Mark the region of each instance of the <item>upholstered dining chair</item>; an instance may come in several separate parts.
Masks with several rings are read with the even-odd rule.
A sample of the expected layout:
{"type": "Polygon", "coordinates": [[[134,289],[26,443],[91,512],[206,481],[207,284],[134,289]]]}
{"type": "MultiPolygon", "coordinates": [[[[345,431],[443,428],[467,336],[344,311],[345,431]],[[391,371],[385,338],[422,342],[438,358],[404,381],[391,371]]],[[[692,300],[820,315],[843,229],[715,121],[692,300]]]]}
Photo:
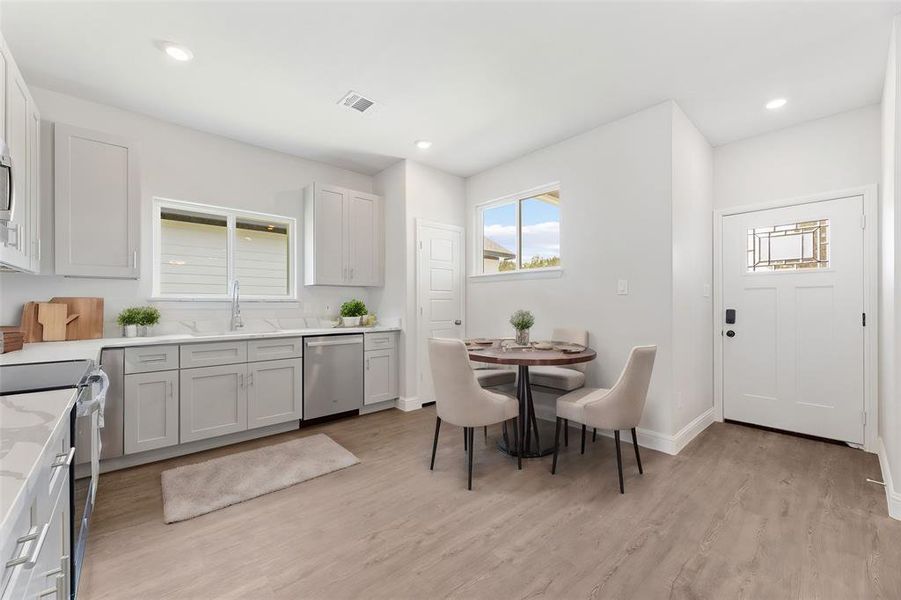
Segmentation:
{"type": "Polygon", "coordinates": [[[623,470],[620,443],[620,430],[631,430],[633,444],[639,473],[643,474],[636,432],[645,404],[657,348],[655,345],[633,347],[625,367],[616,383],[611,389],[593,388],[584,388],[564,395],[557,399],[557,411],[555,443],[551,473],[555,474],[557,464],[561,426],[568,419],[583,425],[583,454],[584,452],[584,425],[614,431],[620,492],[624,494],[623,470]]]}
{"type": "Polygon", "coordinates": [[[461,340],[451,339],[429,338],[429,353],[437,414],[430,469],[434,469],[440,425],[443,421],[464,428],[464,436],[468,451],[468,489],[472,490],[472,476],[474,447],[473,440],[474,428],[514,420],[514,444],[517,449],[517,468],[522,469],[520,442],[518,432],[518,401],[512,397],[485,389],[480,386],[470,362],[465,345],[461,340]]]}
{"type": "MultiPolygon", "coordinates": [[[[485,366],[474,366],[474,372],[479,383],[482,388],[489,388],[504,385],[513,385],[516,380],[516,372],[509,369],[485,366]]],[[[487,444],[488,440],[487,429],[487,425],[483,428],[485,443],[487,444]]],[[[506,439],[506,429],[505,427],[505,441],[506,439]]]]}
{"type": "MultiPolygon", "coordinates": [[[[557,366],[535,366],[530,368],[530,384],[565,392],[570,392],[584,386],[587,363],[578,363],[573,365],[557,366]]],[[[563,342],[588,346],[589,331],[575,328],[554,328],[552,334],[552,341],[563,342]]],[[[569,435],[568,423],[564,423],[564,444],[568,447],[569,435]]],[[[584,453],[584,443],[585,429],[583,425],[582,453],[584,453]]],[[[596,438],[596,429],[593,433],[593,442],[596,438]]]]}

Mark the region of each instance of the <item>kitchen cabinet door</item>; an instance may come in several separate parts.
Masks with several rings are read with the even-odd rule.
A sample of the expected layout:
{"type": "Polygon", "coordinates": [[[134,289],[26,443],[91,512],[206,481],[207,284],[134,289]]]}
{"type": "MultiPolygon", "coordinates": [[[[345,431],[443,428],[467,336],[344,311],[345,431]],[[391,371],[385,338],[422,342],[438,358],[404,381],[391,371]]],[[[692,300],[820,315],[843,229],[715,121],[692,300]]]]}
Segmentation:
{"type": "Polygon", "coordinates": [[[345,213],[346,207],[347,190],[336,186],[313,184],[307,191],[304,222],[305,232],[305,284],[310,285],[343,285],[347,282],[345,213]]]}
{"type": "Polygon", "coordinates": [[[179,444],[179,371],[164,371],[125,375],[124,396],[124,445],[126,455],[179,444]]]}
{"type": "Polygon", "coordinates": [[[381,284],[382,237],[381,197],[372,194],[350,191],[347,197],[347,234],[348,256],[347,277],[349,285],[362,286],[376,286],[381,284]]]}
{"type": "Polygon", "coordinates": [[[30,151],[28,172],[30,179],[29,191],[30,243],[28,250],[30,264],[29,271],[36,274],[41,270],[41,225],[40,208],[41,204],[40,191],[40,115],[32,103],[32,109],[29,116],[29,127],[30,151]]]}
{"type": "Polygon", "coordinates": [[[139,275],[140,196],[136,147],[125,139],[103,133],[81,129],[57,123],[55,127],[54,150],[55,185],[54,190],[55,236],[54,253],[56,275],[137,279],[139,275]],[[104,235],[96,235],[101,228],[104,235]]]}
{"type": "Polygon", "coordinates": [[[22,598],[44,599],[49,598],[63,600],[69,598],[70,586],[70,565],[69,558],[71,550],[70,535],[70,517],[69,486],[67,485],[50,508],[47,532],[33,568],[28,590],[22,598]]]}
{"type": "Polygon", "coordinates": [[[303,393],[303,360],[299,358],[252,363],[248,365],[247,384],[248,429],[302,419],[303,393]]]}
{"type": "Polygon", "coordinates": [[[180,370],[180,442],[183,443],[247,430],[247,397],[246,384],[247,364],[242,364],[228,365],[180,370]]]}
{"type": "Polygon", "coordinates": [[[364,404],[373,404],[398,398],[398,361],[395,347],[389,349],[369,351],[365,352],[364,398],[364,404]]]}

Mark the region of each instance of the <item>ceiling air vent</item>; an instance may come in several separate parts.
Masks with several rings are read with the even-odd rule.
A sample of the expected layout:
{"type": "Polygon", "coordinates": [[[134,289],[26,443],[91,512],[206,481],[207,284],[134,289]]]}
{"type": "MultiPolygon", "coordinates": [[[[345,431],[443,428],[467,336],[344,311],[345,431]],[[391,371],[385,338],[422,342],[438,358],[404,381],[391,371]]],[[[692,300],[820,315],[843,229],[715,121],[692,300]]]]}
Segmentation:
{"type": "Polygon", "coordinates": [[[362,113],[374,105],[374,101],[367,98],[355,91],[351,90],[337,103],[362,113]]]}

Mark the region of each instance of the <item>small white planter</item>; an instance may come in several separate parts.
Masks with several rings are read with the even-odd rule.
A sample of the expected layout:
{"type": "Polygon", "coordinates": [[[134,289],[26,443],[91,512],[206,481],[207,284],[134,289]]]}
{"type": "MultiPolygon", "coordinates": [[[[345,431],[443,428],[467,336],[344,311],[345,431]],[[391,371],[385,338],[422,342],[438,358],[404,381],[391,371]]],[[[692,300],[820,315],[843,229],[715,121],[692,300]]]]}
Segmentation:
{"type": "Polygon", "coordinates": [[[361,317],[357,316],[358,317],[341,317],[343,327],[359,327],[360,325],[361,317]]]}
{"type": "Polygon", "coordinates": [[[128,338],[137,337],[138,333],[138,325],[124,325],[123,328],[123,333],[124,337],[128,338]]]}

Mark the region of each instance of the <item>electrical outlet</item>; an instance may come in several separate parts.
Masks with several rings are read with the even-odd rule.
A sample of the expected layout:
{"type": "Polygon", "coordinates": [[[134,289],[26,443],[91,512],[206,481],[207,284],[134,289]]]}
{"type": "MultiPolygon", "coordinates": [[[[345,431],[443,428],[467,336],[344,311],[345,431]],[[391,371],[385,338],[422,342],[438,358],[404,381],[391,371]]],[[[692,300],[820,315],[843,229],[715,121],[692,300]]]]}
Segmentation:
{"type": "Polygon", "coordinates": [[[617,295],[628,295],[628,281],[624,279],[620,279],[617,283],[617,295]]]}
{"type": "Polygon", "coordinates": [[[703,287],[703,297],[708,298],[711,296],[711,285],[709,284],[704,284],[703,287]]]}

